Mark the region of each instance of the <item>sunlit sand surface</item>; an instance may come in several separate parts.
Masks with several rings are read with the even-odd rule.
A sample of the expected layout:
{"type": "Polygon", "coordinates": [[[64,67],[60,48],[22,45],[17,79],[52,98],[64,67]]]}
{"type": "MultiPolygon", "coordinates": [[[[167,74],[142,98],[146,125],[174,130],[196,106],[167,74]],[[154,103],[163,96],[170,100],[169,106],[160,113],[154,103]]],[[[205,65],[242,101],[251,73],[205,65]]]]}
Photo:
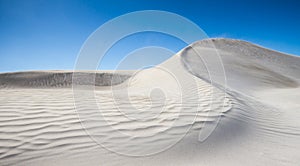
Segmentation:
{"type": "MultiPolygon", "coordinates": [[[[276,52],[243,41],[227,39],[214,39],[197,42],[182,50],[171,58],[156,67],[139,71],[120,71],[116,73],[105,71],[97,71],[95,89],[86,89],[76,85],[72,87],[72,71],[43,71],[0,74],[0,165],[153,165],[282,165],[298,166],[300,162],[300,106],[299,102],[300,92],[299,86],[300,78],[300,58],[276,52]],[[221,58],[224,66],[226,79],[217,71],[221,68],[216,64],[207,65],[200,56],[208,59],[217,51],[221,58]],[[214,79],[214,84],[209,81],[212,75],[214,79]],[[212,41],[216,48],[210,46],[212,41]],[[213,70],[208,72],[207,67],[213,70]]],[[[83,75],[95,75],[92,71],[82,71],[83,75]]],[[[90,84],[87,80],[81,80],[85,83],[90,84]]]]}

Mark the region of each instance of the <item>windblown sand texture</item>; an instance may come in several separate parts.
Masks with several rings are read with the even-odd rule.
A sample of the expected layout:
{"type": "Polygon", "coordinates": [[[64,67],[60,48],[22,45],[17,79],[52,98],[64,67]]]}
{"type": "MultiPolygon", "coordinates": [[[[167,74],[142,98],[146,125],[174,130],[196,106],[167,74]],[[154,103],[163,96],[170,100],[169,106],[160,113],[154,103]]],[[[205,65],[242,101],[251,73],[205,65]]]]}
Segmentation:
{"type": "MultiPolygon", "coordinates": [[[[182,50],[168,60],[153,68],[137,71],[99,71],[95,73],[91,71],[76,71],[77,75],[91,76],[95,77],[95,85],[93,93],[84,89],[72,89],[72,71],[37,71],[0,74],[0,165],[107,165],[218,165],[262,165],[280,165],[298,166],[300,162],[300,91],[299,87],[300,79],[300,61],[299,57],[272,51],[244,41],[228,39],[212,39],[199,41],[182,50]],[[217,52],[221,56],[226,77],[225,83],[222,75],[216,71],[207,71],[207,67],[214,69],[221,67],[205,63],[202,58],[209,59],[211,54],[217,52]],[[214,83],[210,82],[210,76],[214,75],[214,83]],[[212,41],[215,47],[210,46],[212,41]]],[[[88,79],[78,80],[82,85],[94,83],[88,79]]]]}

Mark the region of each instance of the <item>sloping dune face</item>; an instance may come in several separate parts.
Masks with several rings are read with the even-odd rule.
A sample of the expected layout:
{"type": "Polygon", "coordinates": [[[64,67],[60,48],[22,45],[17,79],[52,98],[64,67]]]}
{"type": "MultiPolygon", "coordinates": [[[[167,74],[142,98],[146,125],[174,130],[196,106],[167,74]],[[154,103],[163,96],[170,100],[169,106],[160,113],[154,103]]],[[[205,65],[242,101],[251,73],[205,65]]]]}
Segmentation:
{"type": "Polygon", "coordinates": [[[198,67],[197,62],[204,58],[210,57],[210,52],[217,50],[222,60],[226,74],[227,80],[227,86],[240,91],[250,93],[256,90],[275,88],[297,88],[299,84],[300,73],[299,72],[300,68],[299,64],[300,62],[299,57],[287,55],[263,48],[244,41],[224,39],[213,39],[211,40],[205,40],[194,43],[187,49],[183,50],[183,61],[191,67],[191,72],[200,77],[205,78],[204,72],[198,67]],[[215,44],[212,47],[211,41],[215,44]],[[201,56],[196,56],[197,54],[201,56]]]}
{"type": "Polygon", "coordinates": [[[300,161],[300,124],[299,99],[300,63],[299,58],[271,51],[243,41],[224,39],[211,39],[197,42],[184,49],[165,62],[153,68],[132,72],[104,73],[82,72],[83,77],[76,79],[71,89],[72,77],[70,72],[61,71],[0,74],[0,165],[167,165],[298,165],[300,161]],[[222,63],[213,63],[212,55],[218,54],[222,63]],[[95,81],[95,86],[87,87],[95,81]]]}

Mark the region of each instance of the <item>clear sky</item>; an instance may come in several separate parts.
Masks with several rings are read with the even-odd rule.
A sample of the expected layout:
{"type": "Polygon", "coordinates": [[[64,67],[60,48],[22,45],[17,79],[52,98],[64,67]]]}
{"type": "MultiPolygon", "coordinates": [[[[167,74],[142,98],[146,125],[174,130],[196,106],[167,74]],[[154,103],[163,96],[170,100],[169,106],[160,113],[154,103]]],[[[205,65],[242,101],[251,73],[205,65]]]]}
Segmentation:
{"type": "MultiPolygon", "coordinates": [[[[276,0],[230,0],[226,1],[214,0],[200,1],[202,0],[107,0],[103,1],[85,0],[0,0],[0,72],[31,70],[68,69],[73,69],[77,55],[86,38],[101,25],[107,21],[122,14],[139,10],[163,10],[173,12],[183,16],[198,24],[210,37],[221,37],[241,39],[256,43],[265,47],[284,52],[289,54],[300,55],[300,1],[296,0],[284,0],[280,1],[276,0]]],[[[103,65],[102,69],[113,69],[117,61],[121,59],[124,54],[109,56],[103,65]]],[[[172,40],[162,34],[159,41],[144,42],[144,44],[154,44],[159,45],[172,40]]],[[[174,51],[180,50],[184,45],[179,42],[170,42],[174,51]]],[[[145,33],[143,37],[134,37],[132,41],[147,37],[152,36],[145,33]]]]}

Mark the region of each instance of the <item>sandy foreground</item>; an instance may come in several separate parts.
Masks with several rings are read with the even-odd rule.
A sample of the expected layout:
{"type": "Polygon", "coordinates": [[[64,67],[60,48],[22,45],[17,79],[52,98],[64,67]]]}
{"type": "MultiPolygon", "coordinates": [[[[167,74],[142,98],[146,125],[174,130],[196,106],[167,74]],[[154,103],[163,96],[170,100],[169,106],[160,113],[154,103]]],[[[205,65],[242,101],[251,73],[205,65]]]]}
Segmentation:
{"type": "Polygon", "coordinates": [[[139,71],[96,71],[78,71],[74,74],[70,71],[37,71],[0,74],[0,165],[109,165],[250,165],[284,165],[299,166],[300,159],[300,58],[292,55],[287,55],[260,47],[244,41],[225,39],[211,39],[197,42],[182,50],[171,58],[156,67],[139,71]],[[221,59],[212,59],[212,55],[217,53],[221,59]]]}

